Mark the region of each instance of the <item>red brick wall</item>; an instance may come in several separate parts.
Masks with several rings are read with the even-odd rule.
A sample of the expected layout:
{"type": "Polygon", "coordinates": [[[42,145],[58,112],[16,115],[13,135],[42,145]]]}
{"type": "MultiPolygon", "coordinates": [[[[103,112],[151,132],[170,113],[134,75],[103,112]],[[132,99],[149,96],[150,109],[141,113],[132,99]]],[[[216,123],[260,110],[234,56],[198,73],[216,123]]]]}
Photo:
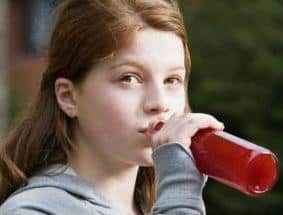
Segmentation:
{"type": "Polygon", "coordinates": [[[28,5],[25,0],[15,0],[11,1],[9,13],[9,44],[8,63],[10,84],[11,88],[16,89],[18,93],[26,99],[29,99],[34,96],[38,88],[41,74],[46,68],[46,57],[38,55],[32,55],[26,52],[24,45],[26,32],[28,28],[27,23],[25,22],[27,14],[27,9],[28,5]]]}

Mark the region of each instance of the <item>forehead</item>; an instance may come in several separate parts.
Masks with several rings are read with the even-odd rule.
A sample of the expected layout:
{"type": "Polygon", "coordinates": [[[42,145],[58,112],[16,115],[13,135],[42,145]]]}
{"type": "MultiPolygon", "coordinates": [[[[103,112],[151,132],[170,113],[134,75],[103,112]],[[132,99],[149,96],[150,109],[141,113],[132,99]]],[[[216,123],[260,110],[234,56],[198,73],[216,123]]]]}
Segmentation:
{"type": "Polygon", "coordinates": [[[134,37],[130,45],[123,49],[118,52],[113,62],[114,63],[119,63],[125,60],[130,59],[135,59],[143,63],[148,65],[171,66],[173,65],[184,66],[184,49],[182,41],[178,36],[171,32],[160,31],[158,30],[146,28],[135,33],[134,37]]]}
{"type": "Polygon", "coordinates": [[[106,76],[107,78],[109,74],[115,73],[116,70],[113,68],[120,68],[120,66],[132,66],[140,68],[144,71],[149,72],[146,74],[157,75],[165,75],[169,72],[174,71],[178,71],[185,75],[187,72],[185,68],[184,51],[183,43],[181,39],[173,33],[169,32],[160,31],[152,29],[143,29],[143,30],[136,32],[134,36],[130,41],[129,45],[122,49],[116,52],[114,56],[107,58],[101,62],[93,66],[88,76],[83,83],[88,82],[93,86],[93,82],[97,82],[98,85],[103,82],[100,82],[100,78],[106,76]]]}

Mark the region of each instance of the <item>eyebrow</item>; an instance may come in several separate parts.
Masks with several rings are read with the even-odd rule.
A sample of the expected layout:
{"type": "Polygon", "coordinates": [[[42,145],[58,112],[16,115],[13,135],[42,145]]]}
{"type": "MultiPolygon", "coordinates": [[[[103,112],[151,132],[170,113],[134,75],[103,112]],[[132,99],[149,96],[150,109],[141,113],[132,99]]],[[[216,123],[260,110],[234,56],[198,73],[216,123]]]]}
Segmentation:
{"type": "Polygon", "coordinates": [[[111,67],[111,69],[115,69],[122,66],[127,65],[133,66],[138,68],[142,70],[147,70],[147,69],[143,64],[138,62],[139,61],[131,60],[124,60],[123,62],[116,64],[111,67]]]}
{"type": "MultiPolygon", "coordinates": [[[[145,65],[135,60],[127,59],[129,60],[126,60],[120,63],[116,64],[111,67],[111,69],[115,69],[121,66],[128,65],[133,66],[145,71],[149,71],[148,70],[145,65]]],[[[184,66],[178,65],[176,66],[170,67],[168,71],[169,71],[172,72],[170,71],[183,70],[186,74],[186,70],[184,66]]]]}

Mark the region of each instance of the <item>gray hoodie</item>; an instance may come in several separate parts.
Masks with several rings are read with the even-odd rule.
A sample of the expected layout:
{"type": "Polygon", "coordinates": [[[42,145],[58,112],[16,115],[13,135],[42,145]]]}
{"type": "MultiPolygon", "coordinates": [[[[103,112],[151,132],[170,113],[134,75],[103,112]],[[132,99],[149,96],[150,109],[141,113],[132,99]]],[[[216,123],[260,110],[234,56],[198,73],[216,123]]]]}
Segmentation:
{"type": "MultiPolygon", "coordinates": [[[[0,215],[44,215],[48,214],[53,215],[71,215],[86,214],[91,215],[95,214],[102,215],[125,215],[130,213],[109,200],[103,193],[94,186],[77,176],[75,172],[69,167],[62,172],[62,168],[56,168],[57,174],[54,176],[54,165],[52,167],[39,174],[30,178],[27,184],[16,191],[0,206],[0,215]]],[[[158,186],[156,192],[157,201],[152,208],[150,214],[155,215],[159,214],[180,215],[205,215],[205,208],[202,196],[202,191],[206,181],[207,177],[199,173],[195,166],[193,158],[190,151],[178,143],[173,143],[160,146],[153,151],[152,156],[158,180],[158,186]]]]}

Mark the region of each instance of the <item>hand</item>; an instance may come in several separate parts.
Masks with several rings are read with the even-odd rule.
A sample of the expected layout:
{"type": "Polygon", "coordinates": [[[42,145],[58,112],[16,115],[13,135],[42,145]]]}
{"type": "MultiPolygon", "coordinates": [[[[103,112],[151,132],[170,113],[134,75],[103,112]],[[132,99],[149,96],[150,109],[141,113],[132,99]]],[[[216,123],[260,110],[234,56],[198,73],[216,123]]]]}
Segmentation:
{"type": "MultiPolygon", "coordinates": [[[[201,113],[194,113],[178,114],[174,113],[167,121],[163,122],[165,124],[159,124],[159,129],[155,130],[151,137],[152,145],[153,145],[153,149],[162,144],[178,143],[186,147],[190,147],[191,143],[191,139],[198,131],[198,130],[206,128],[210,128],[218,130],[224,130],[224,124],[219,121],[214,117],[210,115],[201,113]]],[[[152,129],[157,127],[158,122],[151,122],[152,129]]]]}

